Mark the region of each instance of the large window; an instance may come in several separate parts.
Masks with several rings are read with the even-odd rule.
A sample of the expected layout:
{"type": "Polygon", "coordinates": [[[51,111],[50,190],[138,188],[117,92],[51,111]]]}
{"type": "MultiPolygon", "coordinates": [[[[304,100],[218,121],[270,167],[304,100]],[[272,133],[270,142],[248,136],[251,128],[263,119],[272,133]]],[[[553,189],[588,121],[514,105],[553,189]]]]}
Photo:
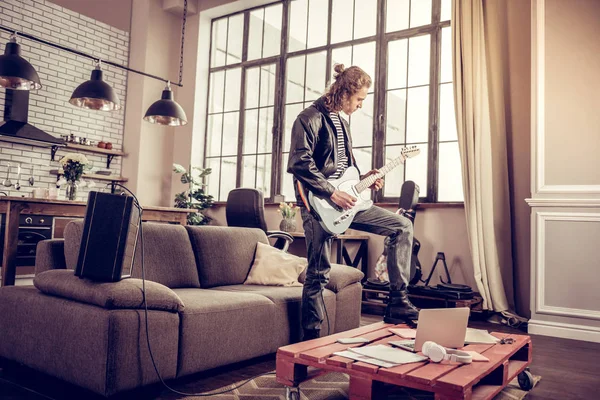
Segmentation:
{"type": "Polygon", "coordinates": [[[322,95],[331,79],[335,64],[358,65],[372,77],[373,83],[362,109],[350,116],[342,115],[350,124],[355,158],[362,173],[381,166],[397,157],[404,146],[418,145],[422,153],[389,173],[383,190],[374,195],[374,201],[397,202],[404,180],[413,180],[420,186],[421,202],[463,201],[462,184],[453,98],[450,13],[451,0],[295,0],[278,2],[212,20],[210,85],[204,166],[214,169],[208,180],[208,192],[221,201],[226,200],[229,191],[236,187],[253,187],[262,191],[269,202],[279,193],[287,200],[294,200],[292,177],[286,171],[293,122],[299,113],[322,95]]]}

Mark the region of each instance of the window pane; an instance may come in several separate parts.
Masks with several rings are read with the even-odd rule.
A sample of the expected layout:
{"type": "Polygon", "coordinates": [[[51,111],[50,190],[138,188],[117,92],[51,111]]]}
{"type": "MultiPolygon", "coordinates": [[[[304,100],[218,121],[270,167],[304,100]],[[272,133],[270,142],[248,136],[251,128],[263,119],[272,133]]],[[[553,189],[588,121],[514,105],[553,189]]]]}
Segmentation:
{"type": "Polygon", "coordinates": [[[209,113],[223,112],[224,79],[225,75],[224,71],[218,71],[220,72],[211,73],[210,89],[209,102],[209,113]]]}
{"type": "Polygon", "coordinates": [[[225,95],[224,111],[232,111],[240,109],[240,97],[241,75],[241,68],[234,68],[236,69],[226,70],[225,85],[226,90],[225,95]]]}
{"type": "Polygon", "coordinates": [[[283,148],[282,146],[284,152],[290,151],[291,139],[291,132],[293,124],[300,112],[304,109],[303,104],[295,104],[293,105],[287,105],[285,112],[285,124],[284,129],[283,148]]]}
{"type": "Polygon", "coordinates": [[[428,192],[427,187],[428,150],[426,145],[419,145],[421,153],[415,157],[409,159],[405,162],[406,180],[411,180],[415,182],[419,187],[420,191],[420,197],[426,197],[428,192]]]}
{"type": "Polygon", "coordinates": [[[307,64],[305,97],[305,101],[311,100],[315,100],[321,96],[324,92],[326,84],[326,52],[321,52],[307,55],[307,64]]]}
{"type": "Polygon", "coordinates": [[[355,0],[354,23],[354,39],[358,39],[375,35],[376,31],[377,9],[377,0],[355,0]]]}
{"type": "MultiPolygon", "coordinates": [[[[395,168],[388,173],[385,177],[384,194],[385,197],[400,197],[401,187],[404,181],[404,164],[400,164],[395,168]]],[[[403,146],[386,146],[385,151],[385,164],[388,164],[396,158],[400,156],[403,146]]]]}
{"type": "Polygon", "coordinates": [[[310,0],[309,7],[309,13],[308,44],[308,48],[312,48],[325,45],[327,44],[328,21],[329,9],[329,0],[310,0]]]}
{"type": "Polygon", "coordinates": [[[243,167],[242,180],[241,187],[250,188],[255,188],[256,176],[256,155],[251,155],[249,156],[243,156],[243,167]]]}
{"type": "Polygon", "coordinates": [[[265,19],[263,43],[263,52],[262,57],[265,58],[280,54],[281,35],[282,17],[282,4],[265,8],[265,19]]]}
{"type": "Polygon", "coordinates": [[[291,52],[306,49],[307,22],[308,14],[308,0],[297,0],[290,3],[289,41],[288,46],[288,51],[291,52]]]}
{"type": "Polygon", "coordinates": [[[453,80],[452,73],[452,56],[451,33],[451,27],[446,27],[442,28],[441,43],[441,74],[440,79],[441,83],[451,82],[453,80]]]}
{"type": "Polygon", "coordinates": [[[271,196],[270,192],[271,180],[271,170],[272,154],[266,155],[258,155],[257,160],[256,189],[262,191],[265,198],[269,198],[271,196]]]}
{"type": "Polygon", "coordinates": [[[455,114],[453,91],[453,84],[451,83],[440,85],[440,117],[439,140],[442,141],[446,141],[457,140],[457,134],[455,114]]]}
{"type": "Polygon", "coordinates": [[[246,90],[245,99],[246,103],[245,108],[254,108],[258,107],[259,99],[259,85],[260,87],[259,78],[259,66],[254,68],[248,69],[246,71],[246,90]]]}
{"type": "Polygon", "coordinates": [[[287,173],[287,166],[289,158],[289,153],[284,153],[282,159],[282,193],[285,201],[295,201],[295,196],[293,184],[293,177],[291,173],[287,173]]]}
{"type": "Polygon", "coordinates": [[[353,153],[357,163],[358,168],[362,174],[366,173],[372,169],[372,148],[363,148],[353,149],[353,153]]]}
{"type": "Polygon", "coordinates": [[[207,158],[205,163],[206,167],[212,169],[211,173],[206,177],[207,191],[208,194],[213,196],[214,200],[220,200],[219,195],[220,171],[220,158],[207,158]]]}
{"type": "Polygon", "coordinates": [[[272,136],[273,126],[273,116],[274,110],[272,106],[267,108],[261,108],[259,111],[259,119],[258,142],[258,153],[272,152],[273,134],[272,136]]]}
{"type": "Polygon", "coordinates": [[[413,86],[429,84],[430,70],[430,35],[423,35],[409,39],[409,57],[408,80],[408,86],[413,86]]]}
{"type": "Polygon", "coordinates": [[[236,187],[237,160],[236,157],[222,157],[221,169],[220,192],[219,194],[220,200],[226,200],[230,191],[236,187]]]}
{"type": "Polygon", "coordinates": [[[458,147],[458,142],[452,142],[450,143],[439,143],[439,170],[438,193],[438,201],[464,201],[460,157],[458,147]]]}
{"type": "Polygon", "coordinates": [[[227,64],[232,64],[241,62],[242,57],[243,27],[244,20],[243,18],[243,14],[239,14],[229,18],[228,34],[227,59],[227,64]]]}
{"type": "Polygon", "coordinates": [[[352,27],[353,15],[353,6],[354,0],[333,0],[332,7],[331,43],[337,43],[347,41],[352,39],[353,25],[352,27]]]}
{"type": "Polygon", "coordinates": [[[261,58],[262,53],[263,35],[263,23],[264,7],[250,12],[250,24],[249,28],[248,49],[248,60],[252,60],[261,58]]]}
{"type": "Polygon", "coordinates": [[[421,87],[408,89],[407,100],[407,125],[406,129],[407,135],[407,142],[410,143],[428,142],[429,110],[429,86],[424,87],[421,87]]]}
{"type": "Polygon", "coordinates": [[[409,28],[409,8],[410,0],[387,0],[386,5],[386,32],[392,32],[401,30],[409,28]]]}
{"type": "Polygon", "coordinates": [[[401,144],[405,143],[405,123],[406,101],[406,89],[400,90],[390,91],[387,93],[386,106],[386,129],[385,133],[386,137],[386,144],[401,144]]]}
{"type": "Polygon", "coordinates": [[[256,153],[257,146],[258,128],[258,109],[252,110],[247,110],[245,114],[244,129],[244,135],[243,154],[252,154],[256,153]]]}
{"type": "Polygon", "coordinates": [[[441,21],[447,21],[451,19],[452,7],[452,0],[441,0],[441,21]]]}
{"type": "Polygon", "coordinates": [[[223,134],[222,155],[227,156],[233,156],[237,154],[239,131],[239,112],[234,112],[232,113],[225,113],[223,125],[224,125],[223,134]]]}
{"type": "Polygon", "coordinates": [[[275,78],[276,68],[274,64],[269,65],[261,66],[261,81],[260,106],[267,106],[274,105],[275,91],[275,78]]]}
{"type": "Polygon", "coordinates": [[[212,25],[212,40],[211,63],[211,67],[216,67],[225,65],[226,56],[227,34],[227,25],[228,19],[224,18],[215,21],[212,25]]]}
{"type": "Polygon", "coordinates": [[[366,146],[372,146],[373,138],[373,118],[374,96],[368,96],[363,102],[363,108],[353,113],[351,119],[350,124],[352,136],[353,146],[357,147],[366,146]]]}
{"type": "Polygon", "coordinates": [[[339,48],[332,50],[332,55],[331,76],[331,80],[333,83],[333,78],[335,73],[334,68],[336,64],[344,64],[345,68],[352,65],[352,45],[347,47],[339,48]]]}
{"type": "MultiPolygon", "coordinates": [[[[356,65],[360,67],[371,77],[372,81],[370,92],[374,91],[375,83],[375,42],[371,42],[363,44],[354,46],[353,50],[352,65],[356,65]]],[[[349,65],[346,65],[347,68],[349,65]]]]}
{"type": "Polygon", "coordinates": [[[207,136],[206,151],[207,157],[214,156],[219,156],[221,151],[222,117],[224,116],[221,114],[208,115],[207,128],[207,136]]]}
{"type": "Polygon", "coordinates": [[[411,0],[410,21],[410,28],[430,24],[432,19],[432,0],[411,0]]]}
{"type": "Polygon", "coordinates": [[[305,56],[301,56],[297,57],[288,58],[287,69],[286,103],[300,102],[303,101],[304,89],[305,56]]]}
{"type": "Polygon", "coordinates": [[[388,47],[387,86],[388,89],[406,88],[407,76],[407,57],[408,43],[407,39],[398,40],[389,42],[388,47]]]}

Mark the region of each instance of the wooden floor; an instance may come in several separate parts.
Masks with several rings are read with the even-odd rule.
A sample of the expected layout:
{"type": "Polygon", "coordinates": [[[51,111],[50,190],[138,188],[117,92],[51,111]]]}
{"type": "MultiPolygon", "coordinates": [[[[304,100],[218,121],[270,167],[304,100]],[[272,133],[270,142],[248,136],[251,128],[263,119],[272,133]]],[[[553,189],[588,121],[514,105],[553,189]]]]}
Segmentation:
{"type": "MultiPolygon", "coordinates": [[[[554,400],[583,399],[600,399],[600,344],[532,335],[533,351],[533,360],[530,371],[535,375],[541,375],[542,379],[526,398],[529,400],[550,399],[554,400]]],[[[0,400],[86,399],[95,400],[100,397],[26,368],[18,367],[9,363],[0,369],[0,400]]],[[[275,369],[275,358],[273,354],[264,357],[198,374],[169,383],[180,391],[191,392],[207,392],[275,369]]],[[[159,385],[154,385],[144,390],[125,393],[112,399],[181,399],[185,396],[173,395],[159,385]]],[[[469,326],[496,331],[522,333],[522,331],[486,322],[472,321],[469,326]]],[[[382,320],[380,315],[364,314],[360,325],[368,324],[382,320]]]]}

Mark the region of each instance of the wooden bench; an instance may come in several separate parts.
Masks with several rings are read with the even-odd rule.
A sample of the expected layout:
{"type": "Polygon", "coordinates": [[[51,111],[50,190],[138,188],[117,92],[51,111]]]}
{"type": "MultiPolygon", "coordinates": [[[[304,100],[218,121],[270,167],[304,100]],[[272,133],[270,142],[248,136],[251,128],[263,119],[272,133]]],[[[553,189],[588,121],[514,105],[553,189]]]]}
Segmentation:
{"type": "MultiPolygon", "coordinates": [[[[474,362],[470,364],[462,364],[451,362],[433,363],[426,361],[401,365],[391,368],[381,368],[374,365],[333,355],[334,352],[342,351],[350,347],[384,344],[400,338],[389,331],[391,327],[404,328],[408,326],[377,323],[348,331],[313,340],[285,346],[278,349],[276,360],[276,376],[279,383],[288,386],[287,395],[288,400],[299,399],[298,385],[302,382],[328,372],[341,372],[349,375],[349,399],[354,400],[365,400],[385,398],[385,391],[389,390],[389,384],[433,392],[436,400],[465,399],[491,399],[505,387],[515,377],[531,379],[531,375],[526,370],[532,359],[532,349],[530,337],[526,335],[516,335],[501,333],[491,333],[498,338],[512,337],[515,341],[510,344],[477,344],[465,346],[464,349],[478,352],[489,358],[490,362],[474,362]],[[348,337],[363,337],[371,341],[366,344],[339,344],[335,340],[348,337]],[[308,367],[315,367],[309,373],[308,367]]],[[[531,387],[534,383],[530,382],[524,386],[531,387]]]]}

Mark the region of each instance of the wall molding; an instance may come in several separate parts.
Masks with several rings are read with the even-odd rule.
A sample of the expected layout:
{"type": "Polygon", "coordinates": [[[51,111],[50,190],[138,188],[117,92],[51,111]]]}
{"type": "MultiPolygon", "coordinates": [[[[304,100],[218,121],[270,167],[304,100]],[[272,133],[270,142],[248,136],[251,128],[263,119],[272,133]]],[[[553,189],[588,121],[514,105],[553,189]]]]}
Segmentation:
{"type": "MultiPolygon", "coordinates": [[[[545,185],[543,180],[538,183],[537,193],[544,194],[600,194],[600,185],[545,185]]],[[[542,179],[544,179],[543,172],[544,159],[545,157],[543,151],[539,157],[541,165],[538,165],[538,168],[542,168],[542,179]]],[[[536,150],[540,152],[540,149],[536,150]]]]}
{"type": "Polygon", "coordinates": [[[544,110],[545,106],[544,100],[545,92],[544,84],[545,80],[545,44],[544,40],[545,36],[545,0],[532,0],[532,42],[531,51],[532,55],[531,62],[531,86],[531,147],[532,151],[531,166],[531,190],[534,197],[544,185],[545,178],[544,171],[545,128],[544,124],[545,118],[544,110]]]}
{"type": "Polygon", "coordinates": [[[596,199],[582,199],[580,198],[576,199],[534,198],[526,198],[525,200],[530,207],[565,207],[588,208],[600,208],[600,198],[596,199]]]}
{"type": "Polygon", "coordinates": [[[600,343],[600,328],[582,325],[570,324],[558,322],[538,320],[533,319],[528,322],[528,333],[562,338],[569,339],[600,343]]]}
{"type": "Polygon", "coordinates": [[[532,272],[532,296],[534,300],[533,309],[536,314],[542,314],[567,317],[576,317],[596,320],[600,320],[600,311],[594,310],[552,306],[545,303],[545,245],[546,221],[595,222],[600,223],[600,212],[596,213],[584,212],[548,212],[538,211],[533,214],[534,222],[532,226],[535,230],[532,239],[535,251],[532,251],[532,257],[535,257],[532,263],[533,267],[532,272]]]}

